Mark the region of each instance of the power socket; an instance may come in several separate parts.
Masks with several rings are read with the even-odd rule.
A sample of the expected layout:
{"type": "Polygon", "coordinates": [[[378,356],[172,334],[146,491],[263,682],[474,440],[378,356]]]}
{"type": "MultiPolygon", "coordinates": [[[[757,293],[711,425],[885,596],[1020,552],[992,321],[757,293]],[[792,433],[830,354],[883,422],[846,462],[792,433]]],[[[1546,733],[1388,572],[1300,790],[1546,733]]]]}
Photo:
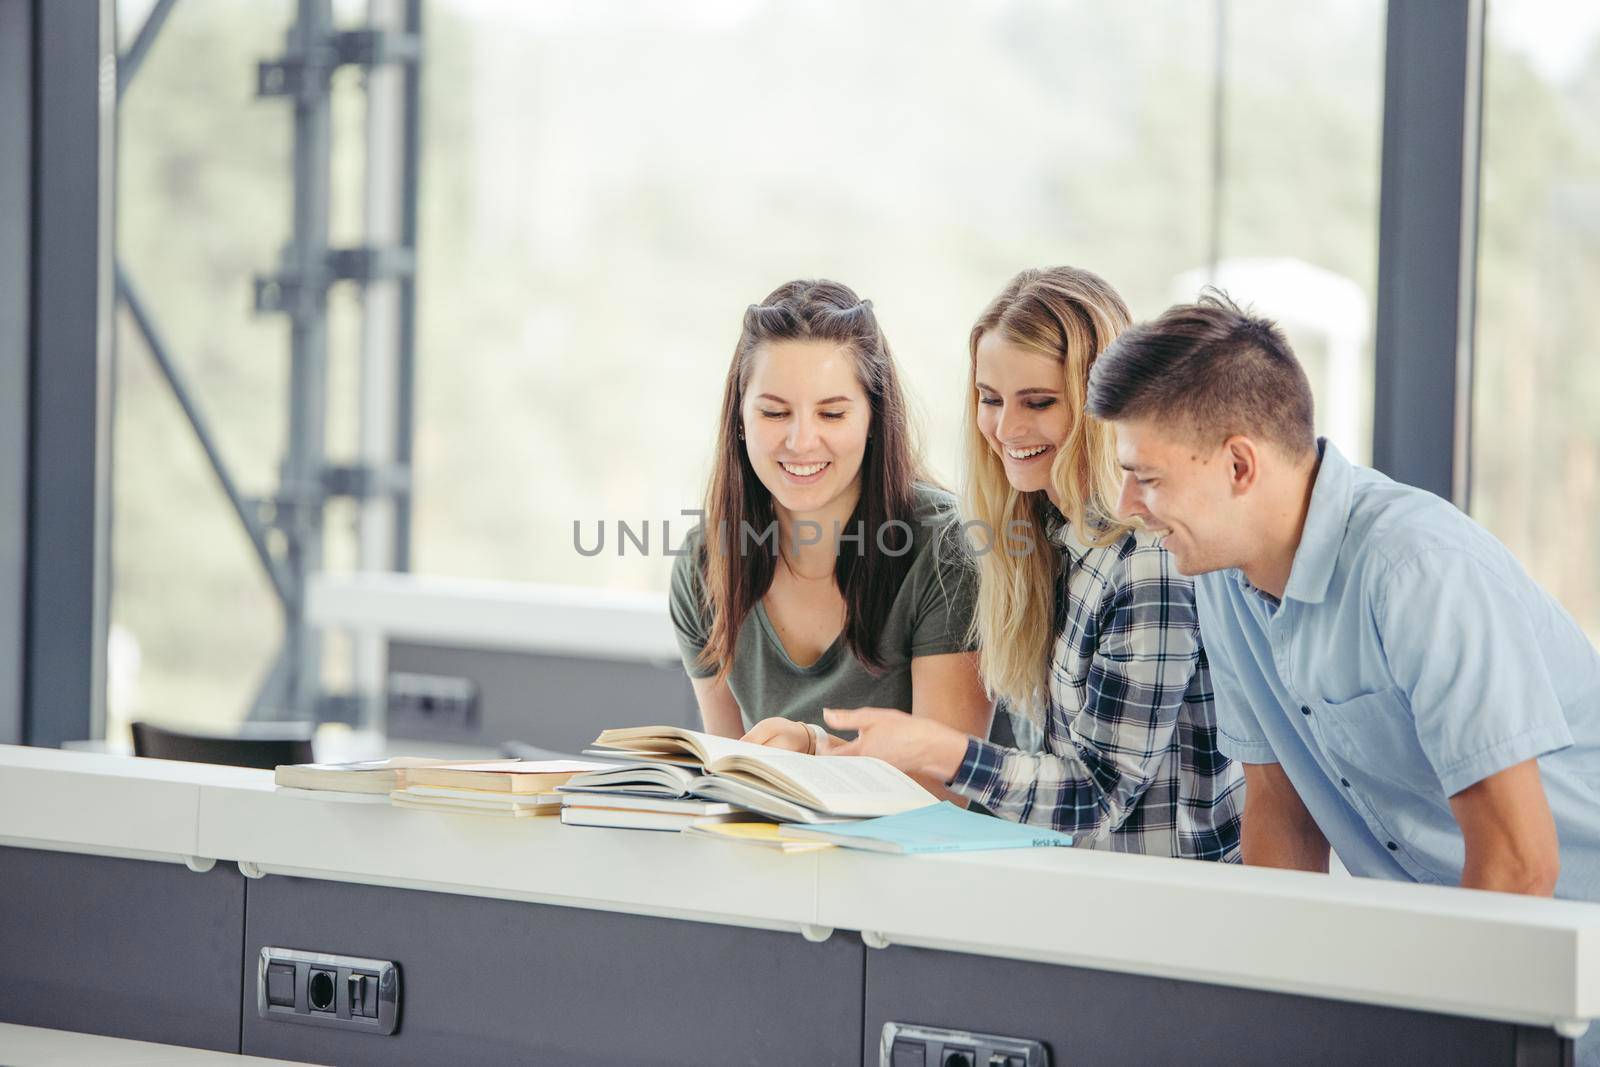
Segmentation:
{"type": "Polygon", "coordinates": [[[884,1024],[880,1037],[879,1067],[1049,1067],[1049,1051],[1039,1040],[890,1021],[884,1024]]]}
{"type": "Polygon", "coordinates": [[[395,1033],[399,1020],[400,986],[398,967],[391,961],[270,947],[262,947],[258,962],[257,1015],[270,1020],[341,1028],[386,1035],[395,1033]]]}
{"type": "Polygon", "coordinates": [[[442,739],[475,737],[480,723],[478,686],[470,679],[440,675],[394,672],[387,679],[387,720],[390,726],[403,734],[442,739]]]}

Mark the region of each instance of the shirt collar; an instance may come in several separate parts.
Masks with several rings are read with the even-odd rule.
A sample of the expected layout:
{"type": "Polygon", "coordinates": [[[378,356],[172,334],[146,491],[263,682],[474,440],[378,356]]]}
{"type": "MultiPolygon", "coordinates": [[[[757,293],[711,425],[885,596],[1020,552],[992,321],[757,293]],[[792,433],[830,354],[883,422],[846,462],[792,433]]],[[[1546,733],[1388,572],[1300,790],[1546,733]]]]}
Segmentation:
{"type": "Polygon", "coordinates": [[[1076,565],[1094,546],[1082,539],[1075,525],[1068,520],[1047,498],[1041,498],[1039,515],[1049,542],[1064,551],[1072,564],[1076,565]]]}
{"type": "Polygon", "coordinates": [[[1353,495],[1354,469],[1331,441],[1319,437],[1318,444],[1321,457],[1304,526],[1283,597],[1306,603],[1320,603],[1324,599],[1337,563],[1348,523],[1353,495]]]}

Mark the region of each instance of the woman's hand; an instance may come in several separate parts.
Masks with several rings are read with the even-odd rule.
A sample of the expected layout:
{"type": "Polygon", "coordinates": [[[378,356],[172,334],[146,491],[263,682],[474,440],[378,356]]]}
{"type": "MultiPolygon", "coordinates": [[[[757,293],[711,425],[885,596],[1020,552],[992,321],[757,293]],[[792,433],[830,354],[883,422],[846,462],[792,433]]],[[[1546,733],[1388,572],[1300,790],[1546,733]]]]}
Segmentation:
{"type": "Polygon", "coordinates": [[[879,708],[861,708],[853,710],[824,709],[824,720],[834,729],[859,731],[856,740],[834,744],[829,754],[871,756],[882,760],[909,774],[925,775],[946,784],[959,770],[967,750],[968,736],[960,731],[931,719],[913,716],[899,710],[879,708]]]}
{"type": "Polygon", "coordinates": [[[771,717],[760,721],[742,737],[742,741],[803,753],[810,753],[812,749],[811,735],[803,723],[780,717],[771,717]]]}

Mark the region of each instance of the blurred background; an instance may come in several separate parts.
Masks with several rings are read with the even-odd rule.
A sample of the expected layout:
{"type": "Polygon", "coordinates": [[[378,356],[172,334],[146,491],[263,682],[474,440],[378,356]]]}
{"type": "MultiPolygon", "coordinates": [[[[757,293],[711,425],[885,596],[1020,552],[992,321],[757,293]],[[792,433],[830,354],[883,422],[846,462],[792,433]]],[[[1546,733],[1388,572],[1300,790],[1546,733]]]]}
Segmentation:
{"type": "MultiPolygon", "coordinates": [[[[1103,274],[1142,319],[1214,282],[1282,322],[1313,377],[1322,428],[1355,461],[1371,461],[1387,4],[1378,0],[904,3],[606,0],[431,0],[421,5],[416,202],[414,390],[408,564],[416,574],[537,583],[654,596],[667,587],[669,557],[574,551],[573,523],[676,519],[702,495],[721,387],[744,307],[793,276],[836,277],[874,301],[911,390],[929,463],[948,484],[957,480],[967,329],[986,302],[1017,268],[1067,263],[1103,274]]],[[[1484,55],[1467,509],[1505,542],[1595,638],[1600,634],[1600,237],[1600,7],[1548,0],[1488,0],[1484,55]]],[[[290,106],[258,95],[258,63],[280,52],[297,12],[289,0],[208,0],[173,5],[117,112],[116,249],[237,482],[251,493],[270,494],[288,446],[291,323],[256,309],[252,284],[277,261],[293,226],[294,119],[290,106]]],[[[134,718],[224,732],[247,718],[285,632],[272,585],[137,325],[125,310],[115,318],[110,618],[104,736],[117,740],[134,718]]],[[[369,70],[353,65],[332,73],[329,234],[334,245],[358,245],[370,224],[369,70]]],[[[352,463],[362,450],[363,295],[335,286],[327,301],[326,453],[352,463]]],[[[335,498],[326,506],[322,568],[334,574],[368,566],[358,505],[335,498]]],[[[320,687],[348,690],[361,657],[354,640],[333,630],[318,635],[320,687]]],[[[126,51],[153,11],[151,0],[117,0],[118,45],[126,51]]],[[[369,5],[336,2],[331,15],[341,29],[364,25],[369,5]]]]}

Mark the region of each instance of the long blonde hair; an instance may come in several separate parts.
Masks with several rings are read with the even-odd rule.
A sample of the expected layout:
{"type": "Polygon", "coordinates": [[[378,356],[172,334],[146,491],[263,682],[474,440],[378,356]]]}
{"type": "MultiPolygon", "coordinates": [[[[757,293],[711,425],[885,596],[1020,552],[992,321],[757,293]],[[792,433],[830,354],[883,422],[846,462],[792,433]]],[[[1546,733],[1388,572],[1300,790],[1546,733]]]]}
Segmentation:
{"type": "Polygon", "coordinates": [[[976,359],[980,340],[995,329],[1009,342],[1057,359],[1063,373],[1063,405],[1077,417],[1049,472],[1065,517],[1085,543],[1103,546],[1125,535],[1130,527],[1114,518],[1122,477],[1112,427],[1084,414],[1089,371],[1095,359],[1132,321],[1128,310],[1118,293],[1096,274],[1069,267],[1025,270],[1014,277],[978,318],[970,334],[966,445],[966,517],[988,531],[988,545],[974,549],[981,583],[971,632],[978,644],[982,674],[990,693],[1038,723],[1043,722],[1050,656],[1054,639],[1054,606],[1060,559],[1049,540],[1042,516],[1048,503],[1044,493],[1022,493],[1011,487],[1003,465],[977,425],[976,359]]]}

